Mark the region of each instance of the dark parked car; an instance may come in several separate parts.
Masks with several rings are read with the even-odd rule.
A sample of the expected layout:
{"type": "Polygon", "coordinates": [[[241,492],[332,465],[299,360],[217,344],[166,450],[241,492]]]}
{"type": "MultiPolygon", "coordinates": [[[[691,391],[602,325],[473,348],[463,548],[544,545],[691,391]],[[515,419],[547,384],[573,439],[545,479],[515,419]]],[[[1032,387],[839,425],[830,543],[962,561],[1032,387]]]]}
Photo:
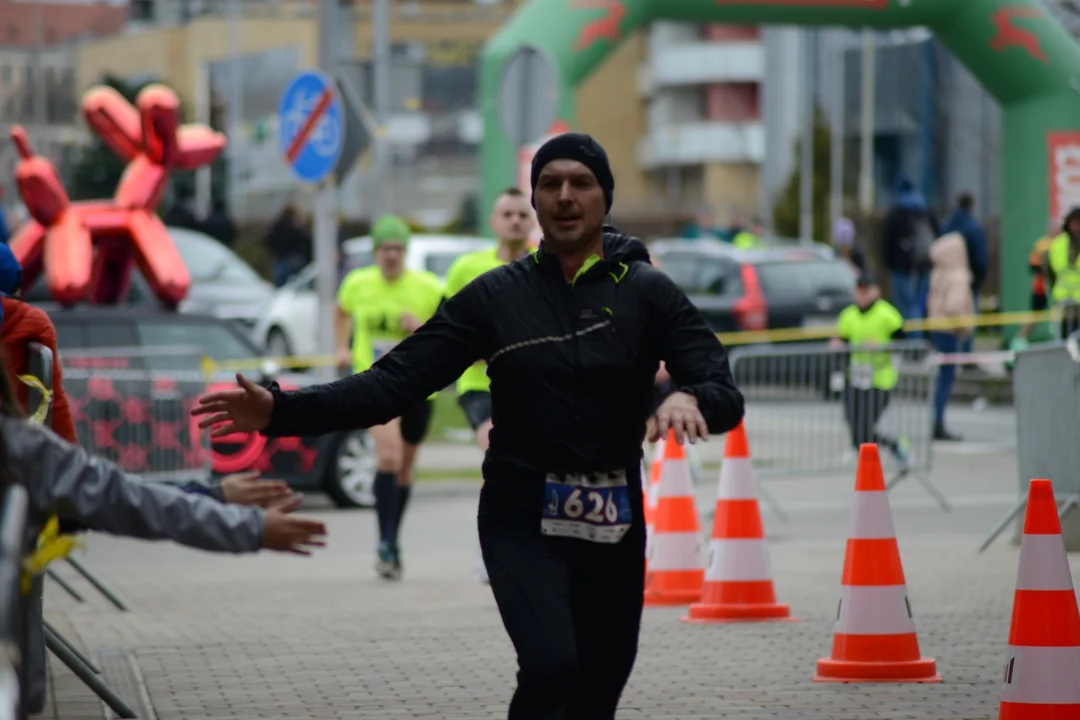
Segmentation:
{"type": "Polygon", "coordinates": [[[719,244],[701,244],[694,242],[664,242],[650,244],[650,253],[659,260],[663,269],[688,295],[714,331],[718,333],[835,325],[839,312],[853,301],[855,277],[849,265],[841,259],[829,257],[814,249],[752,250],[741,251],[719,244]]]}
{"type": "MultiPolygon", "coordinates": [[[[210,388],[234,386],[233,371],[215,373],[208,385],[199,365],[203,354],[216,361],[249,361],[257,370],[244,372],[260,382],[276,379],[284,387],[297,387],[312,381],[301,376],[280,374],[277,368],[260,362],[262,354],[237,324],[211,316],[139,308],[86,306],[65,310],[43,305],[57,328],[59,352],[65,367],[64,385],[72,401],[80,438],[88,448],[120,463],[130,471],[158,475],[182,475],[205,471],[206,433],[196,430],[188,413],[196,397],[210,388]]],[[[284,479],[296,489],[327,492],[340,507],[365,507],[373,505],[374,451],[370,438],[363,430],[314,438],[265,438],[257,433],[239,434],[214,442],[209,449],[214,476],[255,468],[268,477],[284,479]]]]}
{"type": "MultiPolygon", "coordinates": [[[[855,274],[848,263],[830,254],[827,248],[738,250],[724,243],[665,241],[649,245],[650,253],[659,260],[663,270],[683,289],[714,331],[720,333],[802,328],[836,328],[839,313],[854,301],[855,274]]],[[[751,355],[739,358],[738,346],[733,346],[733,371],[737,384],[783,390],[784,394],[807,392],[819,398],[838,399],[845,366],[844,353],[825,350],[825,337],[776,341],[786,346],[779,358],[775,354],[754,357],[754,352],[772,352],[758,345],[747,350],[751,355]]]]}

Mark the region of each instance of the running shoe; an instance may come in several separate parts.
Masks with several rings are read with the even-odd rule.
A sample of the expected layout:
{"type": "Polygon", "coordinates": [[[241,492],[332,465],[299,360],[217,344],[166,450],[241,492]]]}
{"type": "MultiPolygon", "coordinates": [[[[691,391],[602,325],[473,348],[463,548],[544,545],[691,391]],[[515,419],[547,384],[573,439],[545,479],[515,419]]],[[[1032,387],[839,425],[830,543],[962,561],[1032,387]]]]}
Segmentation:
{"type": "Polygon", "coordinates": [[[903,472],[907,472],[911,469],[910,443],[907,437],[901,437],[897,442],[894,453],[899,465],[899,469],[903,472]]]}
{"type": "Polygon", "coordinates": [[[387,579],[395,579],[395,575],[397,574],[396,559],[392,549],[388,543],[380,542],[377,553],[377,562],[375,568],[380,577],[387,579]]]}
{"type": "Polygon", "coordinates": [[[394,546],[391,551],[392,563],[392,572],[391,579],[400,579],[403,574],[403,564],[401,558],[401,553],[400,548],[394,546]]]}

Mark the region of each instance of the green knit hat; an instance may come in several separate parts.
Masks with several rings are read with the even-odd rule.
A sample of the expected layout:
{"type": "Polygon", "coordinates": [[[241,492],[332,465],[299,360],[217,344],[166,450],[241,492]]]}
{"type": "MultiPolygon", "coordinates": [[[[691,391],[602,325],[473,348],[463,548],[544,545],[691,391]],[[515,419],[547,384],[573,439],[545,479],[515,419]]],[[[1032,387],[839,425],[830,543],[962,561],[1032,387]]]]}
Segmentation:
{"type": "Polygon", "coordinates": [[[387,242],[400,242],[407,247],[411,234],[410,229],[406,221],[397,216],[387,215],[380,218],[376,223],[371,234],[374,249],[387,242]]]}

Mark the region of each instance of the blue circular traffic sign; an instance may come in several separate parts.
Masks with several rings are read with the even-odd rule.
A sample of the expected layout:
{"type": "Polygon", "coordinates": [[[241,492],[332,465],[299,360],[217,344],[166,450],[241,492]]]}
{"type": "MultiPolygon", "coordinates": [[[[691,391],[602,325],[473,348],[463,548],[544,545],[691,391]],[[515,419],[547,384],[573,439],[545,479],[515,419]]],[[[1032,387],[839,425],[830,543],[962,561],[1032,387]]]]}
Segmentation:
{"type": "Polygon", "coordinates": [[[282,95],[278,110],[279,147],[282,156],[302,182],[319,183],[333,173],[342,151],[345,130],[342,104],[333,78],[319,71],[304,71],[293,78],[282,95]]]}

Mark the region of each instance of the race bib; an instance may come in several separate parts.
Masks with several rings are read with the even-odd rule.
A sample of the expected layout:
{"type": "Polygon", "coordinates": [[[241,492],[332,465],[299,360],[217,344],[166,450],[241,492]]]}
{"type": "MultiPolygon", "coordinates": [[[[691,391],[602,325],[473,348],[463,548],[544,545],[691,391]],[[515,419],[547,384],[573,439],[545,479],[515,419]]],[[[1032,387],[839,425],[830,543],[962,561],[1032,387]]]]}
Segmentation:
{"type": "Polygon", "coordinates": [[[632,518],[626,472],[618,471],[611,473],[598,473],[565,475],[547,474],[544,505],[541,522],[541,534],[552,536],[570,537],[597,543],[617,543],[624,537],[631,524],[632,518]]]}
{"type": "Polygon", "coordinates": [[[373,344],[373,362],[377,361],[395,347],[396,343],[392,341],[375,341],[373,344]]]}
{"type": "Polygon", "coordinates": [[[849,381],[852,387],[862,390],[872,389],[873,384],[874,366],[866,364],[854,364],[850,366],[849,377],[849,381]]]}

